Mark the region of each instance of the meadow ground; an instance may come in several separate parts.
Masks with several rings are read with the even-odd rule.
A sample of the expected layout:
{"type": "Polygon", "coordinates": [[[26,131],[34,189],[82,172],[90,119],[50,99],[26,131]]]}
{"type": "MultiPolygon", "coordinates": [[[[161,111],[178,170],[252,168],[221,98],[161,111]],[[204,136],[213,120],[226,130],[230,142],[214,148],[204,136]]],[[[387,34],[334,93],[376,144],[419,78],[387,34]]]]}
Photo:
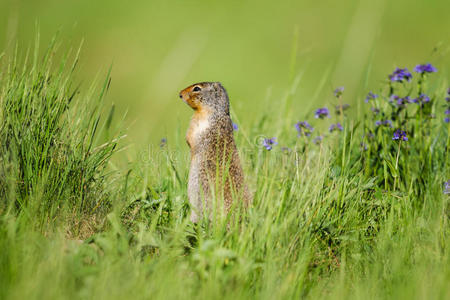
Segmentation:
{"type": "Polygon", "coordinates": [[[234,224],[218,216],[211,222],[204,220],[196,226],[190,223],[186,189],[189,157],[183,134],[154,144],[122,164],[112,158],[129,153],[121,117],[104,99],[110,84],[109,77],[80,88],[74,78],[78,54],[58,55],[53,45],[42,54],[37,50],[23,59],[18,56],[3,57],[0,77],[0,299],[132,299],[136,298],[269,299],[303,298],[318,299],[450,299],[449,158],[449,80],[431,65],[408,66],[410,71],[403,69],[390,70],[381,84],[367,91],[367,99],[347,99],[345,90],[338,88],[332,96],[334,107],[318,107],[315,113],[298,118],[292,114],[292,93],[296,88],[296,79],[275,109],[256,115],[253,126],[243,126],[233,113],[237,128],[235,132],[248,182],[254,194],[254,204],[234,224]]]}

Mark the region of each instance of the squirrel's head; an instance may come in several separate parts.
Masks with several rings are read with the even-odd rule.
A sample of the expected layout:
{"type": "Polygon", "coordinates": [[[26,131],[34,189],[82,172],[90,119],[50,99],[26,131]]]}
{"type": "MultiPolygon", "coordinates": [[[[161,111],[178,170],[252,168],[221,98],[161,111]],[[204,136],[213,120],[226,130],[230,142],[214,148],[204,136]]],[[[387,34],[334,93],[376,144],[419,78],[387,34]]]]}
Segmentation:
{"type": "Polygon", "coordinates": [[[195,110],[202,110],[206,109],[214,113],[224,113],[229,115],[229,101],[227,93],[223,86],[218,82],[202,82],[190,86],[181,91],[179,96],[185,102],[192,108],[195,110]]]}

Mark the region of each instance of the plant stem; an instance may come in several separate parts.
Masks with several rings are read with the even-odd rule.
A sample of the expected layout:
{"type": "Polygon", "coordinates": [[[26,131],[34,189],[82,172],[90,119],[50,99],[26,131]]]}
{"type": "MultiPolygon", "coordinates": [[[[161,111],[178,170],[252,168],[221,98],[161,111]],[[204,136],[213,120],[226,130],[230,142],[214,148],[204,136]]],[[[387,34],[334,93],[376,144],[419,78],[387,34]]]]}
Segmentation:
{"type": "Polygon", "coordinates": [[[397,155],[396,158],[395,169],[397,173],[394,180],[394,185],[393,189],[395,192],[396,188],[397,178],[399,177],[398,166],[399,155],[401,147],[401,144],[402,140],[400,139],[398,147],[397,155]]]}

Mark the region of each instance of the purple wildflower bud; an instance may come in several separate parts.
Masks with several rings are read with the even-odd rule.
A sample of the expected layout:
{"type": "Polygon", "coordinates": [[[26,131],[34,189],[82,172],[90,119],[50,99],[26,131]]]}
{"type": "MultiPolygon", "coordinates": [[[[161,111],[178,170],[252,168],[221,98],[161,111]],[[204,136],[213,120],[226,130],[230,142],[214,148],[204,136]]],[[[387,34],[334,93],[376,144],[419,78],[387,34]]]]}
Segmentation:
{"type": "Polygon", "coordinates": [[[392,140],[399,140],[408,141],[408,138],[405,131],[398,129],[394,132],[392,140]]]}
{"type": "Polygon", "coordinates": [[[335,89],[334,92],[335,97],[338,98],[341,96],[342,96],[344,89],[344,87],[339,87],[335,89]]]}
{"type": "Polygon", "coordinates": [[[378,120],[380,121],[376,121],[375,124],[377,126],[385,126],[393,128],[392,127],[392,121],[390,120],[378,120]]]}
{"type": "Polygon", "coordinates": [[[349,104],[342,104],[344,105],[339,105],[335,106],[336,111],[336,115],[337,114],[339,115],[341,113],[341,109],[343,111],[347,110],[350,106],[349,104]]]}
{"type": "Polygon", "coordinates": [[[437,72],[437,69],[429,63],[425,64],[417,65],[414,69],[414,71],[421,74],[428,73],[432,73],[437,72]]]}
{"type": "Polygon", "coordinates": [[[397,95],[391,95],[389,99],[389,100],[391,103],[395,102],[395,103],[400,99],[402,98],[397,95]]]}
{"type": "Polygon", "coordinates": [[[318,136],[314,138],[313,141],[314,143],[318,145],[319,144],[322,142],[323,138],[322,136],[318,136]]]}
{"type": "Polygon", "coordinates": [[[329,117],[329,112],[328,108],[324,107],[325,108],[320,108],[316,110],[315,114],[315,118],[318,118],[323,119],[325,117],[329,117]]]}
{"type": "Polygon", "coordinates": [[[408,70],[407,68],[402,69],[400,68],[396,68],[396,69],[389,77],[390,80],[396,82],[403,82],[403,80],[411,81],[412,75],[408,70]]]}
{"type": "Polygon", "coordinates": [[[426,103],[429,103],[430,101],[430,97],[425,94],[420,94],[418,98],[413,99],[412,102],[418,104],[422,106],[426,103]]]}
{"type": "Polygon", "coordinates": [[[450,115],[450,109],[447,109],[445,112],[446,115],[450,115]]]}
{"type": "Polygon", "coordinates": [[[447,97],[445,98],[446,102],[450,102],[450,97],[447,97]]]}
{"type": "Polygon", "coordinates": [[[339,123],[335,123],[337,124],[331,124],[331,126],[329,128],[329,132],[332,132],[336,130],[343,131],[343,126],[339,123]]]}
{"type": "Polygon", "coordinates": [[[277,142],[276,141],[276,137],[273,137],[269,139],[264,139],[263,141],[263,145],[268,151],[272,150],[273,146],[277,145],[279,143],[277,142]]]}
{"type": "Polygon", "coordinates": [[[288,147],[281,147],[282,152],[287,153],[291,152],[292,150],[288,147]]]}
{"type": "Polygon", "coordinates": [[[361,142],[360,145],[363,151],[367,151],[368,149],[367,145],[365,143],[361,142]]]}
{"type": "Polygon", "coordinates": [[[449,180],[445,183],[444,194],[450,194],[450,180],[449,180]]]}
{"type": "Polygon", "coordinates": [[[237,124],[233,122],[232,123],[233,129],[234,131],[238,131],[238,129],[239,129],[237,124]]]}
{"type": "Polygon", "coordinates": [[[412,100],[411,100],[409,96],[407,96],[403,98],[402,101],[403,105],[405,105],[409,103],[411,103],[412,100]]]}
{"type": "Polygon", "coordinates": [[[398,107],[405,107],[406,105],[407,104],[411,102],[409,96],[402,98],[397,95],[392,95],[390,98],[390,102],[394,102],[398,107]]]}
{"type": "Polygon", "coordinates": [[[444,120],[445,123],[450,123],[450,118],[448,117],[447,116],[444,120]]]}
{"type": "Polygon", "coordinates": [[[167,142],[167,138],[162,138],[160,141],[160,148],[162,148],[166,146],[167,142]]]}
{"type": "Polygon", "coordinates": [[[371,90],[366,97],[365,100],[366,104],[367,103],[371,100],[373,100],[379,97],[376,93],[375,95],[371,90]]]}
{"type": "Polygon", "coordinates": [[[371,111],[376,115],[380,113],[380,110],[378,108],[372,107],[371,106],[371,111]]]}
{"type": "Polygon", "coordinates": [[[307,121],[303,121],[305,122],[299,122],[295,124],[295,127],[298,132],[298,135],[299,137],[304,135],[305,136],[310,136],[314,129],[313,128],[307,121]]]}

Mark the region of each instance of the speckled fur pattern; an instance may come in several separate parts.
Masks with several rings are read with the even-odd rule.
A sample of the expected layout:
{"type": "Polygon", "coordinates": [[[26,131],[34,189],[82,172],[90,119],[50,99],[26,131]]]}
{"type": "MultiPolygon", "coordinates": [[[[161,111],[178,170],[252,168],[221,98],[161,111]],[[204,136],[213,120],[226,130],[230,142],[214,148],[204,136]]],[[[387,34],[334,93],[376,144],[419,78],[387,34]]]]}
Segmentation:
{"type": "Polygon", "coordinates": [[[213,209],[213,203],[217,203],[216,210],[223,206],[223,212],[228,213],[233,205],[233,201],[244,201],[244,206],[248,205],[250,201],[249,193],[244,181],[244,176],[233,135],[233,129],[229,111],[229,101],[227,93],[221,84],[217,82],[205,82],[192,85],[181,91],[180,96],[195,111],[190,123],[186,138],[191,151],[191,160],[188,185],[188,195],[191,206],[191,221],[196,223],[206,214],[210,219],[213,209]]]}

